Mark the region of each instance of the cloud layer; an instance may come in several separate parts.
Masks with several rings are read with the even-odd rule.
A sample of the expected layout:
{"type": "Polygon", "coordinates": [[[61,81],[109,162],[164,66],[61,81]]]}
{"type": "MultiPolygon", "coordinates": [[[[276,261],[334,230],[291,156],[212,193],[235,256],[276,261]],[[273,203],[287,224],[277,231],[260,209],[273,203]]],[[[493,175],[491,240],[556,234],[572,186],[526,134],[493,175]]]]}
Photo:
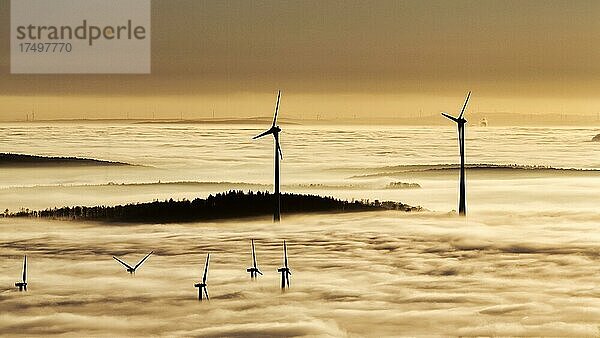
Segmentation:
{"type": "Polygon", "coordinates": [[[259,221],[205,224],[120,226],[112,225],[0,220],[0,267],[3,273],[0,279],[0,334],[29,336],[54,334],[106,336],[115,335],[141,336],[154,335],[177,336],[321,336],[470,335],[597,336],[600,315],[598,278],[595,267],[599,257],[598,236],[593,233],[598,215],[578,213],[549,215],[535,213],[478,215],[477,221],[430,213],[411,215],[384,212],[376,213],[316,216],[289,218],[279,225],[259,221]],[[281,265],[282,239],[288,240],[292,272],[291,289],[281,293],[276,268],[281,265]],[[199,303],[193,283],[200,279],[206,252],[212,253],[209,280],[210,302],[199,303]],[[256,238],[258,262],[265,276],[252,282],[244,269],[250,264],[249,238],[256,238]],[[22,256],[26,253],[29,259],[30,292],[20,294],[11,286],[19,276],[22,256]],[[110,257],[117,254],[127,261],[136,262],[150,249],[156,252],[133,277],[110,257]]]}

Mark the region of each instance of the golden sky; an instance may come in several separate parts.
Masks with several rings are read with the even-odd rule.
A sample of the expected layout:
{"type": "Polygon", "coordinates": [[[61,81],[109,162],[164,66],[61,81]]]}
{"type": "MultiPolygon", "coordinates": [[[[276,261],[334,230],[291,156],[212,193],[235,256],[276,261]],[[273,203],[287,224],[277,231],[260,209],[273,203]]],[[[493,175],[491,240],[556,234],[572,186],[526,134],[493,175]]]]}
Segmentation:
{"type": "Polygon", "coordinates": [[[0,37],[5,47],[0,50],[0,91],[3,102],[0,106],[1,119],[16,119],[35,109],[38,118],[123,117],[127,109],[133,117],[149,117],[154,110],[159,117],[174,117],[183,112],[187,118],[209,116],[213,108],[222,117],[271,115],[277,88],[284,90],[282,109],[294,117],[333,116],[405,116],[420,111],[427,113],[458,109],[467,91],[473,90],[473,110],[526,113],[549,112],[596,114],[600,109],[600,1],[510,1],[506,0],[452,1],[245,1],[154,0],[152,20],[152,75],[11,75],[9,64],[9,0],[0,0],[0,37]]]}

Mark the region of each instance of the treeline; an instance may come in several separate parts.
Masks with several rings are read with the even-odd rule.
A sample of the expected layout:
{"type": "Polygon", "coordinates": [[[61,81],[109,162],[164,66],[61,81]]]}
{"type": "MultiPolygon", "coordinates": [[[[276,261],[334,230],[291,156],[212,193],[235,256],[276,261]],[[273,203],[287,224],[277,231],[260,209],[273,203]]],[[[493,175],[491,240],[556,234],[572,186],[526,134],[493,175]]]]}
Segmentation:
{"type": "MultiPolygon", "coordinates": [[[[102,206],[86,207],[82,206],[55,208],[38,211],[22,210],[15,213],[4,212],[6,217],[31,217],[70,220],[82,220],[116,222],[151,223],[187,222],[237,218],[267,216],[273,213],[275,195],[265,192],[251,192],[233,191],[211,195],[205,199],[183,200],[170,200],[112,206],[102,206]]],[[[386,210],[418,211],[422,208],[395,202],[371,202],[367,200],[357,201],[347,201],[314,195],[305,195],[285,193],[281,195],[281,209],[283,214],[319,212],[348,212],[386,210]]]]}

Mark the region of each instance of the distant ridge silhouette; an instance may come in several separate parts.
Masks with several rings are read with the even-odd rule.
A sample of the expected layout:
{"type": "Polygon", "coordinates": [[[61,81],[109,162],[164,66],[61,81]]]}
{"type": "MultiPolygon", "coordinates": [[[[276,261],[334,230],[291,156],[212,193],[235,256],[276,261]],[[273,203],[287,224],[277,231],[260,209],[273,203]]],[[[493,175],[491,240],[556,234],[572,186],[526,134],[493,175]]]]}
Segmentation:
{"type": "MultiPolygon", "coordinates": [[[[453,173],[460,170],[460,164],[434,164],[430,165],[404,165],[375,168],[357,168],[345,170],[352,173],[360,173],[349,178],[389,177],[412,175],[411,178],[417,175],[422,176],[440,175],[446,173],[453,173]]],[[[480,164],[465,164],[465,168],[474,173],[500,173],[523,174],[540,174],[547,173],[571,175],[596,175],[600,174],[600,170],[592,168],[563,168],[547,166],[512,164],[494,164],[482,163],[480,164]]]]}
{"type": "MultiPolygon", "coordinates": [[[[451,170],[460,169],[460,163],[447,163],[445,164],[439,163],[437,164],[422,164],[389,166],[369,168],[358,168],[342,169],[340,170],[353,171],[368,171],[375,172],[389,170],[411,172],[420,171],[451,170]]],[[[553,170],[562,171],[560,170],[569,171],[600,171],[599,169],[587,168],[568,168],[538,165],[516,164],[504,164],[482,163],[473,163],[469,164],[465,164],[465,167],[471,169],[496,169],[519,170],[553,170]]]]}
{"type": "Polygon", "coordinates": [[[43,156],[9,153],[0,153],[0,167],[15,167],[19,168],[26,167],[55,166],[130,166],[131,164],[126,163],[75,157],[63,157],[43,156]]]}

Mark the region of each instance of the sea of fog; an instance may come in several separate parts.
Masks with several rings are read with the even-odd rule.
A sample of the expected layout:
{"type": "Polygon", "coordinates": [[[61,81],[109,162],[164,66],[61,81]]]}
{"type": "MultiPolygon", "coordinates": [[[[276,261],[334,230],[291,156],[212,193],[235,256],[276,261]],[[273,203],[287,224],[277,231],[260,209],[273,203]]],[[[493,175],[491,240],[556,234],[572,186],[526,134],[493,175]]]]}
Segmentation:
{"type": "MultiPolygon", "coordinates": [[[[457,205],[457,170],[443,166],[459,162],[455,127],[343,126],[282,125],[282,191],[312,193],[347,199],[394,200],[427,208],[423,213],[376,212],[345,214],[283,216],[283,222],[275,226],[267,219],[195,224],[157,224],[123,225],[15,219],[0,219],[0,335],[147,336],[399,336],[406,335],[600,336],[599,236],[600,144],[589,141],[600,131],[592,128],[566,128],[468,127],[467,132],[467,219],[458,218],[452,211],[457,205]],[[281,265],[281,240],[288,240],[292,276],[290,289],[281,293],[276,268],[281,265]],[[198,303],[194,283],[199,281],[206,252],[212,253],[209,280],[210,302],[198,303]],[[152,249],[156,252],[133,278],[110,257],[114,254],[134,263],[152,249]],[[259,265],[266,275],[252,282],[244,269],[250,264],[249,239],[256,238],[259,265]],[[20,294],[12,285],[19,279],[23,254],[29,255],[29,292],[20,294]],[[396,182],[417,183],[421,188],[405,189],[389,184],[396,182]],[[494,167],[490,165],[516,165],[520,167],[494,167]]],[[[0,125],[0,152],[53,156],[73,156],[129,163],[133,166],[25,168],[3,167],[0,171],[0,208],[12,211],[70,205],[108,205],[171,198],[193,198],[231,189],[272,190],[273,139],[250,140],[268,126],[178,124],[25,123],[0,125]]]]}

